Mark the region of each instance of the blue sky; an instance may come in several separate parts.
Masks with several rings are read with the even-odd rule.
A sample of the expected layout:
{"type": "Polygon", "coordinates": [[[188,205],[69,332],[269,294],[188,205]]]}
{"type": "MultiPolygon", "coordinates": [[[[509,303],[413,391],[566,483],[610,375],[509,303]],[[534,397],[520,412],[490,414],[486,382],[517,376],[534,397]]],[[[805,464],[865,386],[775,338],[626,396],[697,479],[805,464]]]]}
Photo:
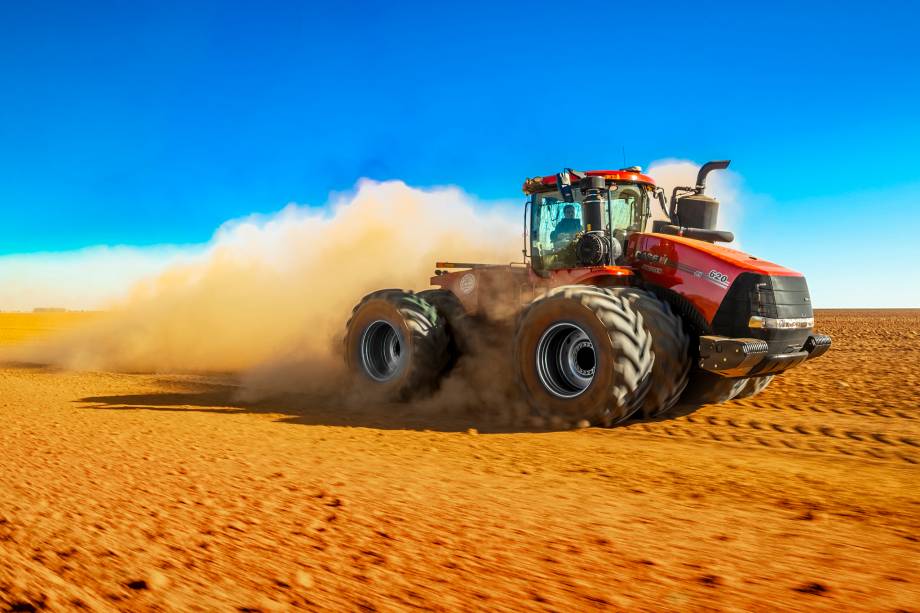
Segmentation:
{"type": "Polygon", "coordinates": [[[879,252],[903,263],[920,257],[915,236],[920,225],[920,57],[915,33],[920,11],[909,3],[499,3],[382,3],[337,1],[318,3],[146,2],[4,3],[0,11],[0,197],[3,225],[0,254],[69,250],[94,245],[203,243],[225,219],[278,210],[289,202],[324,203],[332,192],[350,189],[358,178],[400,179],[414,186],[453,184],[484,200],[517,199],[523,177],[575,168],[619,167],[624,162],[645,165],[658,158],[707,159],[730,158],[754,204],[743,213],[743,247],[801,270],[824,289],[829,306],[845,304],[856,274],[868,285],[865,304],[920,306],[920,289],[885,302],[875,291],[903,279],[903,265],[881,266],[879,252]]]}

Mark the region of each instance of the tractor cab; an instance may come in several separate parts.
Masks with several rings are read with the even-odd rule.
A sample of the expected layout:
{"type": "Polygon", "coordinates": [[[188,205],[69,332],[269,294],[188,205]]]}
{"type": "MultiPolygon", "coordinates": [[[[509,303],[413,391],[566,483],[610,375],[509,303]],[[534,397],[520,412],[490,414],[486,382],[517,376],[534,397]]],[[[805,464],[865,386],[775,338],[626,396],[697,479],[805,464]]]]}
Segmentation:
{"type": "Polygon", "coordinates": [[[524,183],[524,192],[528,194],[529,220],[527,253],[531,258],[533,269],[539,273],[572,268],[616,265],[623,255],[628,236],[632,233],[644,230],[650,215],[650,199],[656,192],[654,181],[650,177],[641,174],[638,167],[614,171],[590,171],[582,173],[568,169],[559,174],[530,179],[524,183]]]}

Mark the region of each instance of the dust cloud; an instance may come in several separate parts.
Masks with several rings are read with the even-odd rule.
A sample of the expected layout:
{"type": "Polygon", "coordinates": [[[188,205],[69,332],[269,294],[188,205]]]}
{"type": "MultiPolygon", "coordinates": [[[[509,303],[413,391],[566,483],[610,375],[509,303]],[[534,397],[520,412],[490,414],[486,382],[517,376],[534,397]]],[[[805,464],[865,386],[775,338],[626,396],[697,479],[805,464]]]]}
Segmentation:
{"type": "Polygon", "coordinates": [[[454,259],[504,263],[521,258],[522,238],[519,205],[487,207],[455,188],[416,189],[399,182],[360,181],[352,193],[338,198],[322,211],[292,204],[275,215],[237,220],[222,226],[202,254],[134,287],[129,296],[94,325],[26,349],[16,358],[81,370],[109,370],[135,372],[230,371],[243,374],[244,387],[254,393],[319,391],[337,385],[341,367],[340,339],[353,306],[369,291],[390,287],[426,289],[436,261],[454,259]]]}
{"type": "MultiPolygon", "coordinates": [[[[50,364],[69,369],[133,372],[231,372],[240,376],[243,399],[254,400],[278,394],[332,394],[341,397],[345,372],[341,352],[345,324],[355,304],[369,291],[385,288],[425,289],[437,259],[506,263],[521,259],[522,237],[521,202],[488,207],[456,188],[416,189],[398,181],[380,182],[361,180],[353,190],[319,209],[292,204],[274,215],[245,218],[225,223],[208,244],[171,254],[164,271],[138,284],[92,325],[0,357],[50,364]]],[[[420,403],[460,408],[476,405],[511,406],[516,402],[510,386],[510,334],[493,333],[481,339],[477,359],[461,359],[433,399],[420,403]]],[[[699,166],[689,161],[667,160],[653,163],[648,172],[670,193],[672,186],[692,184],[699,166]]],[[[735,177],[725,172],[710,175],[710,192],[722,199],[723,226],[730,228],[737,215],[735,177]]],[[[92,277],[91,265],[83,273],[92,277]]]]}

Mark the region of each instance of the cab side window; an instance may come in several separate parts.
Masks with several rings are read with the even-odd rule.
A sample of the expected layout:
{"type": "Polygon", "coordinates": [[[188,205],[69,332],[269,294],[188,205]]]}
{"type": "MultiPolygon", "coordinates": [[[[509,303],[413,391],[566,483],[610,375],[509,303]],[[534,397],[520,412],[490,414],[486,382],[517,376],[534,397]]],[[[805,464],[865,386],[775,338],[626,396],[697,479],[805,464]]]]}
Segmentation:
{"type": "Polygon", "coordinates": [[[583,228],[581,206],[577,203],[569,203],[553,197],[536,197],[533,205],[532,246],[535,266],[544,269],[571,267],[575,265],[574,241],[583,228]]]}

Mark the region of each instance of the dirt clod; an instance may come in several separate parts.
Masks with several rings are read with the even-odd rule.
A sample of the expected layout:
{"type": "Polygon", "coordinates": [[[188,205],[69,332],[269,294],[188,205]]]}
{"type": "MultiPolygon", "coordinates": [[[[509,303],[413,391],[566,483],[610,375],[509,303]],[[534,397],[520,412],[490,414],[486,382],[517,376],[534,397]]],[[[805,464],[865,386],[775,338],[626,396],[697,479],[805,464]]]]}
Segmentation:
{"type": "Polygon", "coordinates": [[[824,585],[817,582],[808,582],[793,588],[795,591],[807,594],[818,595],[822,595],[828,592],[830,590],[824,585]]]}
{"type": "Polygon", "coordinates": [[[698,580],[701,584],[711,587],[715,587],[721,585],[722,581],[720,577],[715,575],[707,574],[699,577],[698,580]]]}
{"type": "Polygon", "coordinates": [[[303,570],[297,570],[294,576],[294,584],[304,588],[310,589],[314,587],[314,581],[313,576],[309,573],[303,570]]]}
{"type": "Polygon", "coordinates": [[[149,588],[152,589],[163,589],[169,585],[169,580],[167,576],[161,572],[156,570],[151,570],[148,574],[146,581],[149,588]]]}

